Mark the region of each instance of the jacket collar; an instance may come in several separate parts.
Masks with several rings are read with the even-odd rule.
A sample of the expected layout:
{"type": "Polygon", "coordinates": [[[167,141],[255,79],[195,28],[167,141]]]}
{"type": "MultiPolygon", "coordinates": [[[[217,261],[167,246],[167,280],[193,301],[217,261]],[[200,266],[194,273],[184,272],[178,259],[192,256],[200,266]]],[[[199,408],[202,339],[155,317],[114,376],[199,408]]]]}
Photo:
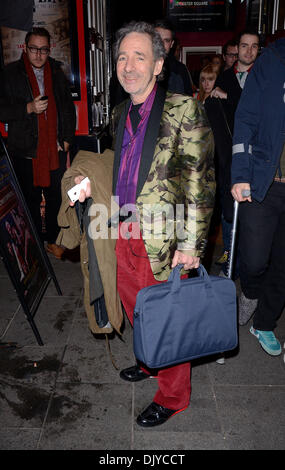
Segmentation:
{"type": "MultiPolygon", "coordinates": [[[[152,163],[160,127],[161,117],[163,111],[166,94],[166,92],[163,88],[158,86],[156,94],[150,115],[145,135],[141,158],[137,187],[136,197],[138,197],[144,185],[149,173],[150,168],[152,163]]],[[[121,115],[116,132],[116,139],[114,163],[113,176],[113,194],[115,194],[116,187],[120,163],[120,157],[126,119],[130,104],[130,98],[126,103],[121,115]]]]}

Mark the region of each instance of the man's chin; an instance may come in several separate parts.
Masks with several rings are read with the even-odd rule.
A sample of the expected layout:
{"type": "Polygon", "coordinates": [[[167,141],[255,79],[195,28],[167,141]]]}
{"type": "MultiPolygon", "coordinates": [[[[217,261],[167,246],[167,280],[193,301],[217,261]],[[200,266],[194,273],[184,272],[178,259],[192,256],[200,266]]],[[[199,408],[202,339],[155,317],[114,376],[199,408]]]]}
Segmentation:
{"type": "Polygon", "coordinates": [[[244,60],[243,63],[243,65],[248,66],[248,67],[252,65],[254,62],[254,60],[252,59],[247,59],[249,60],[244,60]]]}
{"type": "Polygon", "coordinates": [[[123,86],[124,90],[128,93],[135,93],[136,91],[136,86],[132,83],[126,83],[124,82],[122,86],[123,86]]]}
{"type": "Polygon", "coordinates": [[[31,63],[33,67],[38,68],[42,68],[45,64],[45,62],[33,62],[35,63],[31,63]]]}

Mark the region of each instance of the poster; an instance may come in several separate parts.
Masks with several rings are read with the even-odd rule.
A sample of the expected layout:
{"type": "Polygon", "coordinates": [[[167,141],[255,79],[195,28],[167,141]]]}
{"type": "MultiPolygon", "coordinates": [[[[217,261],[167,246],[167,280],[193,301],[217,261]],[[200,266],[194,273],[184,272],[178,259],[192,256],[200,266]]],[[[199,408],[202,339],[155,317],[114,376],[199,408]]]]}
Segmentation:
{"type": "Polygon", "coordinates": [[[167,9],[167,15],[173,24],[176,31],[190,32],[195,31],[218,31],[229,30],[233,28],[234,12],[234,8],[231,0],[188,1],[184,0],[168,0],[167,9]]]}

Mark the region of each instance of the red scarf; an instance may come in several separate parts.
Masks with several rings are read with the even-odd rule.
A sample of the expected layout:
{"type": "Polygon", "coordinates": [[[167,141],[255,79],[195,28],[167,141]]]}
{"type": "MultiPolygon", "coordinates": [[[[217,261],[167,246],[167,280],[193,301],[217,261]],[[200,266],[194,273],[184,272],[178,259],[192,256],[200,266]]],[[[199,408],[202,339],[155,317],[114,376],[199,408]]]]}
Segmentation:
{"type": "MultiPolygon", "coordinates": [[[[50,186],[50,170],[56,170],[59,166],[59,162],[57,144],[57,110],[53,92],[51,68],[48,59],[44,67],[44,77],[45,93],[48,97],[48,106],[46,111],[40,114],[37,114],[38,124],[38,134],[37,157],[33,159],[33,182],[34,186],[46,187],[50,186]]],[[[23,58],[25,67],[29,80],[34,98],[41,94],[39,88],[32,66],[27,57],[27,53],[23,52],[23,58]]]]}

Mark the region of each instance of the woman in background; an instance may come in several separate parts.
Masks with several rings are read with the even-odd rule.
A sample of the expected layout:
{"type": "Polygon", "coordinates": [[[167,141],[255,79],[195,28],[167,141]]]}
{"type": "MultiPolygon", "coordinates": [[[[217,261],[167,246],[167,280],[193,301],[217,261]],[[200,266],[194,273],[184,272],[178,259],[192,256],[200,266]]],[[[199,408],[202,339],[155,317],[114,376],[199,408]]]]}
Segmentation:
{"type": "Polygon", "coordinates": [[[195,93],[194,97],[198,100],[202,102],[204,104],[206,99],[207,99],[214,87],[215,82],[217,77],[217,73],[215,70],[214,66],[212,64],[208,64],[201,70],[199,80],[199,91],[195,93]]]}

